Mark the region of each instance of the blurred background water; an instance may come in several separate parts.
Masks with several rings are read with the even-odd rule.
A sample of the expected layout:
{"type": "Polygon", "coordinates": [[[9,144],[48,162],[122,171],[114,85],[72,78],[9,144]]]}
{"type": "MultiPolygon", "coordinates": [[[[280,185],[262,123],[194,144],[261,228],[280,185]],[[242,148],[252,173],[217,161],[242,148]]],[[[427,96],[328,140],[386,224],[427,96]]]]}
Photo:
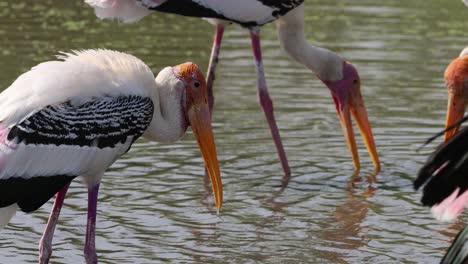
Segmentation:
{"type": "MultiPolygon", "coordinates": [[[[262,29],[262,43],[267,81],[275,104],[277,120],[292,170],[292,177],[287,188],[281,190],[282,172],[266,122],[256,100],[256,75],[247,31],[234,25],[226,30],[215,85],[216,102],[213,121],[225,192],[225,205],[217,216],[208,185],[203,179],[203,163],[194,139],[190,134],[175,144],[160,144],[141,140],[105,174],[99,196],[96,242],[100,263],[437,263],[454,236],[466,220],[466,215],[453,224],[440,224],[419,204],[420,194],[413,191],[412,182],[419,168],[436,144],[415,152],[425,140],[443,127],[446,105],[446,92],[443,79],[444,67],[465,48],[468,12],[460,1],[418,0],[413,1],[329,0],[306,0],[306,35],[312,43],[333,50],[354,63],[361,75],[362,89],[382,163],[382,170],[373,182],[372,165],[361,140],[358,141],[362,163],[361,173],[352,178],[352,161],[345,144],[329,91],[309,70],[290,59],[280,48],[273,23],[262,29]]],[[[202,20],[157,13],[131,25],[96,19],[92,10],[81,1],[52,1],[0,0],[0,90],[4,89],[21,74],[40,62],[53,59],[59,51],[93,48],[113,49],[133,54],[147,63],[156,73],[165,66],[192,60],[206,70],[214,27],[202,20]]],[[[87,194],[82,182],[78,179],[70,187],[55,235],[51,263],[82,263],[86,220],[87,194]]],[[[19,213],[0,235],[0,263],[37,263],[38,246],[53,200],[32,214],[19,213]]]]}

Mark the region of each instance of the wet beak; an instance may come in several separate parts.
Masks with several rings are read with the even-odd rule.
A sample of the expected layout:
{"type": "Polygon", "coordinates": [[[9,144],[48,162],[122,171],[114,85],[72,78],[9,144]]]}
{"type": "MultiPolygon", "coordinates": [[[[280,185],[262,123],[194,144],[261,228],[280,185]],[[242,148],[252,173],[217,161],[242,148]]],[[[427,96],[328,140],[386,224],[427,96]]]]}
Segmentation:
{"type": "Polygon", "coordinates": [[[349,149],[352,155],[354,165],[356,170],[359,170],[360,166],[359,157],[351,120],[351,112],[354,117],[370,156],[377,172],[380,171],[380,163],[374,140],[367,113],[360,92],[349,97],[347,101],[341,101],[335,97],[335,101],[337,105],[337,109],[342,129],[349,149]]]}
{"type": "Polygon", "coordinates": [[[223,200],[223,192],[219,166],[217,158],[216,149],[211,123],[211,117],[208,104],[206,103],[200,103],[198,104],[193,104],[188,111],[188,118],[202,155],[211,181],[214,197],[215,205],[218,210],[221,208],[223,200]]]}
{"type": "MultiPolygon", "coordinates": [[[[466,106],[468,102],[467,97],[462,94],[449,91],[448,98],[448,103],[446,119],[446,125],[445,123],[446,128],[463,118],[464,113],[466,106]]],[[[459,125],[445,132],[444,137],[444,143],[459,130],[460,125],[459,125]]]]}

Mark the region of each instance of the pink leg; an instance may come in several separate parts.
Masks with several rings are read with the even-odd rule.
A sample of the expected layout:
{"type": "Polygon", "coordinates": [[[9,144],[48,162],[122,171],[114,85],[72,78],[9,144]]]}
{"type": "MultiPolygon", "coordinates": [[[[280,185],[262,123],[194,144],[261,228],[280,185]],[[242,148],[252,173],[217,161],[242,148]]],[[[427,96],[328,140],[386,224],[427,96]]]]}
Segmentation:
{"type": "Polygon", "coordinates": [[[45,230],[39,244],[39,253],[40,251],[39,260],[39,264],[48,264],[52,251],[52,241],[54,232],[59,216],[63,203],[65,196],[69,187],[70,183],[66,184],[56,195],[52,210],[45,230]]]}
{"type": "Polygon", "coordinates": [[[99,183],[88,190],[88,213],[86,233],[86,238],[84,250],[85,259],[87,264],[97,264],[98,261],[95,246],[95,230],[96,222],[97,200],[99,187],[99,183]]]}
{"type": "Polygon", "coordinates": [[[277,126],[274,116],[273,109],[273,104],[268,92],[263,66],[262,60],[260,40],[259,35],[259,30],[252,30],[250,33],[251,37],[252,47],[255,59],[258,85],[258,99],[261,106],[264,112],[271,131],[272,136],[275,143],[276,147],[282,167],[286,177],[290,177],[290,170],[287,159],[281,140],[277,126]]]}
{"type": "Polygon", "coordinates": [[[206,78],[207,82],[208,95],[210,111],[211,113],[214,105],[213,84],[213,83],[215,79],[215,69],[218,62],[218,58],[220,50],[220,47],[224,31],[224,25],[222,24],[217,24],[213,42],[213,44],[206,78]]]}

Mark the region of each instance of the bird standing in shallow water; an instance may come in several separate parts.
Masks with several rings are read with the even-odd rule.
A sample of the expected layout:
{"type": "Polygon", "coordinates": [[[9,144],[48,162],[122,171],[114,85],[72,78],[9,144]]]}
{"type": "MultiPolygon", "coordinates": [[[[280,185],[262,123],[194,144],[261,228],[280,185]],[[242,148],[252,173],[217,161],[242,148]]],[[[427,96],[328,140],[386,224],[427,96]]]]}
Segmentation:
{"type": "Polygon", "coordinates": [[[258,0],[114,0],[85,0],[85,2],[94,7],[98,18],[116,18],[125,22],[130,22],[138,20],[154,11],[173,13],[181,15],[207,18],[216,25],[216,29],[207,77],[207,83],[211,107],[213,105],[212,86],[217,61],[224,29],[227,23],[236,23],[250,30],[251,39],[257,75],[257,92],[259,102],[264,112],[274,140],[285,176],[290,176],[290,170],[273,113],[273,105],[268,92],[263,66],[260,42],[260,27],[275,20],[280,41],[282,46],[290,56],[313,71],[318,78],[330,89],[333,97],[348,147],[352,155],[355,169],[359,171],[360,163],[351,122],[351,113],[353,114],[377,172],[380,170],[380,164],[366,110],[361,96],[359,75],[352,64],[345,61],[335,53],[309,44],[304,35],[304,0],[280,0],[274,1],[258,0]]]}
{"type": "Polygon", "coordinates": [[[6,225],[18,209],[27,212],[35,211],[57,193],[50,217],[40,243],[39,263],[48,263],[52,251],[51,247],[53,234],[69,184],[77,176],[81,175],[88,188],[88,211],[85,246],[84,250],[86,263],[97,263],[95,244],[95,233],[97,198],[101,178],[105,171],[115,160],[128,151],[134,141],[141,136],[151,140],[169,142],[177,140],[185,134],[187,127],[191,126],[205,162],[212,184],[216,208],[220,208],[223,200],[222,185],[211,123],[205,79],[195,63],[187,63],[165,68],[155,78],[149,67],[140,60],[130,55],[110,50],[87,50],[59,56],[62,60],[42,63],[22,75],[0,95],[0,227],[6,225]]]}
{"type": "MultiPolygon", "coordinates": [[[[423,205],[432,207],[432,212],[437,219],[447,221],[452,220],[458,216],[468,204],[468,178],[465,176],[468,171],[468,129],[466,128],[461,131],[457,132],[462,122],[466,121],[466,118],[462,119],[466,107],[468,102],[468,47],[463,50],[459,56],[448,65],[445,71],[445,80],[448,92],[448,105],[446,119],[446,128],[444,131],[444,143],[440,145],[436,151],[430,156],[419,172],[418,176],[414,183],[414,187],[417,189],[425,184],[422,200],[423,205]]],[[[429,141],[433,141],[434,137],[429,141]]]]}
{"type": "MultiPolygon", "coordinates": [[[[467,176],[468,168],[468,127],[459,131],[460,125],[468,119],[463,117],[468,100],[468,47],[463,50],[459,56],[449,64],[445,71],[445,80],[448,92],[448,105],[446,117],[446,126],[445,130],[428,140],[426,144],[432,141],[440,135],[444,134],[444,141],[428,159],[419,172],[414,184],[415,190],[424,185],[423,194],[421,201],[423,205],[431,207],[431,211],[435,218],[442,221],[453,221],[468,205],[468,180],[467,176]]],[[[449,264],[468,263],[468,229],[466,226],[457,236],[440,263],[443,264],[449,264]]]]}

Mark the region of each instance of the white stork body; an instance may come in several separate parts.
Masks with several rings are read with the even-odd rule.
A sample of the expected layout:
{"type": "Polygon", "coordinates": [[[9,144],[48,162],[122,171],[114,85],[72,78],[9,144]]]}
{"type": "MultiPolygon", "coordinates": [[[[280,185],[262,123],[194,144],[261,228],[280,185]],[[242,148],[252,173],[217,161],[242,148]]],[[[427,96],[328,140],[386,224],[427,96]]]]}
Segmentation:
{"type": "Polygon", "coordinates": [[[138,20],[154,11],[173,13],[186,16],[207,18],[217,26],[207,76],[207,81],[211,108],[213,104],[212,85],[224,29],[226,23],[236,23],[250,30],[257,75],[257,89],[259,101],[268,122],[275,143],[285,176],[290,176],[290,169],[277,127],[273,111],[273,105],[269,95],[263,67],[259,34],[262,25],[276,20],[278,34],[281,44],[290,56],[313,71],[317,77],[325,83],[331,91],[335,101],[345,137],[353,158],[355,168],[359,170],[360,164],[350,117],[351,110],[356,119],[376,169],[380,170],[380,164],[375,146],[366,111],[361,97],[359,76],[353,66],[331,51],[311,45],[307,41],[304,34],[304,0],[190,0],[84,0],[94,8],[97,16],[101,18],[116,18],[125,22],[130,22],[138,20]]]}
{"type": "Polygon", "coordinates": [[[51,61],[40,64],[19,77],[13,84],[0,94],[0,116],[1,154],[0,179],[7,179],[16,175],[20,175],[24,178],[43,176],[53,168],[55,174],[91,175],[97,177],[119,156],[127,150],[131,142],[118,143],[115,148],[101,149],[92,146],[85,148],[74,145],[65,145],[57,146],[53,145],[14,143],[6,138],[12,127],[38,112],[51,105],[57,105],[69,101],[73,104],[81,104],[105,96],[116,98],[120,96],[126,96],[151,97],[150,88],[154,86],[154,78],[150,69],[139,60],[132,56],[126,54],[109,51],[90,51],[64,56],[64,61],[51,61]],[[70,160],[74,158],[77,162],[70,164],[59,162],[63,160],[70,160]],[[94,171],[89,171],[91,167],[94,171]],[[28,161],[25,165],[24,161],[28,161]]]}
{"type": "Polygon", "coordinates": [[[278,0],[274,1],[250,0],[225,1],[213,0],[85,0],[85,2],[94,7],[98,17],[103,18],[116,18],[125,22],[133,22],[142,18],[151,13],[152,10],[189,16],[219,19],[239,24],[248,27],[261,26],[277,19],[304,2],[304,0],[278,0]]]}
{"type": "Polygon", "coordinates": [[[53,61],[42,63],[22,75],[0,95],[0,225],[7,224],[18,208],[25,212],[35,211],[58,192],[50,218],[40,246],[40,263],[47,263],[50,257],[52,236],[64,197],[70,183],[76,176],[82,176],[88,188],[88,224],[85,249],[86,263],[97,263],[94,242],[97,196],[100,180],[105,171],[115,160],[128,151],[132,143],[142,135],[152,140],[165,141],[175,141],[184,135],[188,125],[192,126],[212,177],[217,207],[221,204],[219,171],[209,117],[208,105],[203,103],[207,96],[205,82],[196,65],[189,63],[163,69],[156,79],[147,65],[131,55],[107,50],[88,50],[60,56],[63,61],[53,61]]]}

